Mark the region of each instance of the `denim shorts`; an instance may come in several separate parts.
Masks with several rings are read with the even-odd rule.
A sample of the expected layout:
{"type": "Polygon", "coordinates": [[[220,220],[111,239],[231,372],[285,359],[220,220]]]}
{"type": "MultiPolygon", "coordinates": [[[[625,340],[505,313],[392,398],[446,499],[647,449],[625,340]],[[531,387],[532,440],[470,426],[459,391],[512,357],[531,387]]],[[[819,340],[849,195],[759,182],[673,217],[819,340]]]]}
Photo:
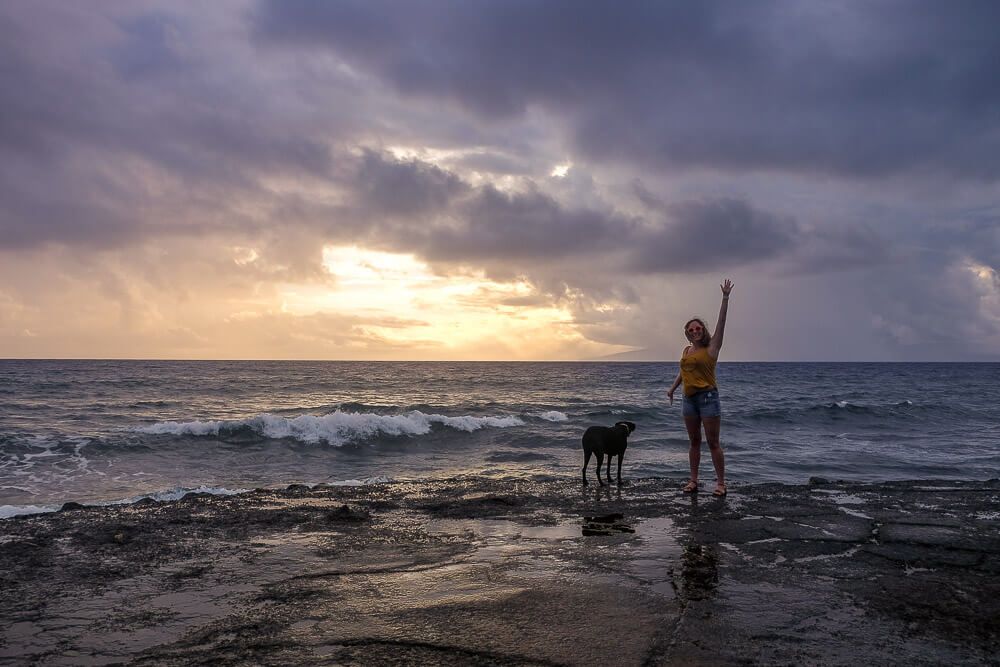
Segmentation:
{"type": "Polygon", "coordinates": [[[701,391],[691,396],[684,395],[683,400],[683,416],[702,417],[721,417],[721,406],[718,389],[714,388],[707,390],[701,391]]]}

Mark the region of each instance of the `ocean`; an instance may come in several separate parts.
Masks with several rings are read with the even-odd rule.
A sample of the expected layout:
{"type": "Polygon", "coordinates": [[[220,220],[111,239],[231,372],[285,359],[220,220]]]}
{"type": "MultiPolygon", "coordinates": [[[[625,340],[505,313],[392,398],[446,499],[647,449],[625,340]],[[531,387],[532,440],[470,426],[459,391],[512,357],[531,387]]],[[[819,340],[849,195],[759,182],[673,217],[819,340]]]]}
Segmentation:
{"type": "MultiPolygon", "coordinates": [[[[670,407],[664,395],[676,373],[676,363],[327,362],[87,361],[0,360],[0,517],[57,509],[63,502],[98,503],[130,502],[143,497],[173,499],[193,490],[223,493],[300,483],[356,484],[381,480],[415,480],[473,476],[579,480],[582,459],[580,437],[587,426],[625,420],[636,422],[623,465],[623,478],[665,477],[683,481],[688,477],[687,442],[678,400],[670,407]]],[[[868,482],[916,479],[982,480],[1000,476],[1000,363],[739,363],[722,361],[717,370],[723,406],[722,439],[729,483],[805,483],[812,477],[868,482]]],[[[715,480],[705,445],[701,480],[715,480]]]]}

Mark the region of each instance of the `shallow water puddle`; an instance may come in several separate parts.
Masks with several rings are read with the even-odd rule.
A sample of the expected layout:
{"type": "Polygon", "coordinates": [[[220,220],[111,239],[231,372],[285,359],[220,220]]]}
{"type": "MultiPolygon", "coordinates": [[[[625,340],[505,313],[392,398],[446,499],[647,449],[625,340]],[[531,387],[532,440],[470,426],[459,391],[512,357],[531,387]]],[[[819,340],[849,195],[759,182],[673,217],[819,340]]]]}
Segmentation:
{"type": "Polygon", "coordinates": [[[470,534],[478,538],[493,538],[539,540],[566,540],[580,537],[580,526],[574,523],[562,523],[554,525],[530,526],[503,519],[433,519],[426,524],[425,529],[430,534],[464,535],[470,534]]]}
{"type": "MultiPolygon", "coordinates": [[[[457,535],[469,538],[476,542],[473,559],[481,562],[516,561],[524,574],[530,575],[533,570],[547,576],[570,565],[574,560],[570,555],[590,551],[591,556],[619,574],[611,577],[647,587],[654,593],[671,598],[675,596],[678,585],[675,579],[686,571],[683,565],[687,552],[702,554],[699,546],[683,545],[679,540],[681,532],[670,518],[662,517],[628,521],[620,515],[578,517],[553,525],[530,526],[504,519],[436,519],[426,523],[425,530],[431,535],[457,535]]],[[[691,558],[691,562],[715,562],[710,558],[691,558]]]]}
{"type": "Polygon", "coordinates": [[[645,584],[657,594],[673,597],[676,589],[674,575],[684,549],[678,540],[679,532],[674,522],[666,517],[643,519],[634,526],[636,539],[622,545],[628,555],[627,574],[645,584]]]}
{"type": "Polygon", "coordinates": [[[427,522],[424,528],[429,535],[442,536],[457,536],[471,541],[473,548],[471,560],[484,563],[516,562],[522,570],[522,574],[530,576],[533,572],[541,576],[549,576],[566,565],[562,556],[567,550],[575,547],[575,542],[580,536],[580,525],[574,522],[565,522],[552,525],[526,525],[503,519],[434,519],[427,522]]]}
{"type": "MultiPolygon", "coordinates": [[[[264,536],[258,536],[250,546],[253,556],[254,565],[263,572],[285,573],[297,570],[306,571],[328,565],[331,559],[323,555],[324,550],[335,544],[342,534],[335,531],[325,532],[293,533],[287,532],[264,536]]],[[[262,577],[266,584],[278,579],[265,575],[262,577]]]]}
{"type": "Polygon", "coordinates": [[[850,506],[860,505],[864,506],[869,504],[871,497],[867,493],[866,496],[850,494],[836,489],[816,489],[811,492],[821,498],[825,498],[831,501],[837,506],[838,510],[848,515],[864,519],[872,520],[872,517],[864,512],[850,506]]]}

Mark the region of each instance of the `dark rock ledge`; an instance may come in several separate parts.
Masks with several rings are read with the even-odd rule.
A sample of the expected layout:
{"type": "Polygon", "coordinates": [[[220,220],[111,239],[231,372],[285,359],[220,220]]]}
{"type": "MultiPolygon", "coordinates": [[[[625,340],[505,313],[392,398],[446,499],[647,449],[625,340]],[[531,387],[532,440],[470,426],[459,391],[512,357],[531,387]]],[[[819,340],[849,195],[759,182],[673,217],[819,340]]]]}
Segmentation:
{"type": "Polygon", "coordinates": [[[1000,664],[1000,482],[902,482],[867,485],[815,480],[804,486],[763,485],[734,487],[726,499],[680,494],[678,480],[638,479],[619,489],[583,489],[577,482],[463,479],[430,482],[261,490],[238,496],[191,495],[179,501],[107,507],[67,506],[61,512],[0,520],[0,664],[390,664],[579,665],[734,664],[1000,664]]]}

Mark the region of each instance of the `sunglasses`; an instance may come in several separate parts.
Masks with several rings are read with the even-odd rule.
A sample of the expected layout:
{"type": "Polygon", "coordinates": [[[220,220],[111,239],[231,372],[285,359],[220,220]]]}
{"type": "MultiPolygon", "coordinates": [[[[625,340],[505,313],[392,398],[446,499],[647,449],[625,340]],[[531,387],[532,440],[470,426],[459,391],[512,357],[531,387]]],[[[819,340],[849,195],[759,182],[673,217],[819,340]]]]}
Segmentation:
{"type": "Polygon", "coordinates": [[[687,329],[687,333],[692,334],[701,332],[704,330],[700,327],[696,327],[698,328],[691,328],[687,329]]]}

